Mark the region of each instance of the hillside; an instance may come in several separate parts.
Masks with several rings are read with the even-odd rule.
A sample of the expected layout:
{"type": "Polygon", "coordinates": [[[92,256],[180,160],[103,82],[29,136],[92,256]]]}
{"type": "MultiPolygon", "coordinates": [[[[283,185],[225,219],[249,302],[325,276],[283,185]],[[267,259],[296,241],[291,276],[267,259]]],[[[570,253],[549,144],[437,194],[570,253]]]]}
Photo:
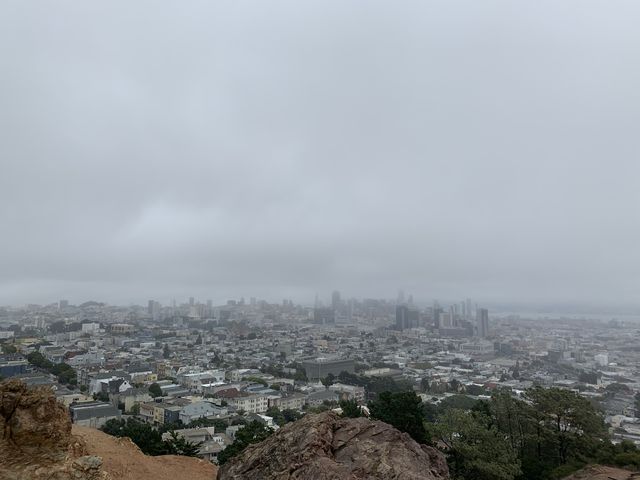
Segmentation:
{"type": "Polygon", "coordinates": [[[142,453],[138,447],[127,438],[116,438],[94,429],[73,425],[72,434],[84,443],[87,454],[102,457],[103,464],[102,468],[114,479],[125,480],[174,480],[182,477],[197,480],[213,480],[217,472],[217,468],[209,462],[189,457],[171,455],[157,456],[148,456],[142,453]]]}

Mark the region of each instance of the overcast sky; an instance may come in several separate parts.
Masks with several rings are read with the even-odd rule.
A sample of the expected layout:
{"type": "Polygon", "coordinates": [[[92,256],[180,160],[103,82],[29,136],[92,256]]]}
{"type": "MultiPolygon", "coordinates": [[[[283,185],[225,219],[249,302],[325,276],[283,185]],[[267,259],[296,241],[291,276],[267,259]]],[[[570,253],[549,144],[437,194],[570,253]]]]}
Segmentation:
{"type": "Polygon", "coordinates": [[[640,306],[640,3],[636,1],[312,1],[4,1],[0,5],[0,303],[100,300],[114,303],[179,300],[189,296],[217,301],[240,296],[311,302],[316,292],[326,300],[335,288],[346,296],[394,298],[400,288],[418,300],[472,298],[485,302],[640,306]]]}

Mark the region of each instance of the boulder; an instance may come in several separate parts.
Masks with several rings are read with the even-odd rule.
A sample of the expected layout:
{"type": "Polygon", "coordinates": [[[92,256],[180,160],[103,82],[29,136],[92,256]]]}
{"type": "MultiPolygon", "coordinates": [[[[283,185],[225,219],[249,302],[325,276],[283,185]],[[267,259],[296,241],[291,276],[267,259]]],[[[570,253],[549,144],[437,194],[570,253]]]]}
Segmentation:
{"type": "Polygon", "coordinates": [[[337,480],[376,479],[395,480],[443,480],[449,478],[446,460],[440,452],[429,446],[419,444],[408,435],[381,421],[373,421],[366,418],[343,418],[332,412],[325,412],[317,415],[307,415],[298,421],[287,425],[261,443],[250,446],[238,456],[232,459],[218,470],[218,480],[242,479],[247,480],[277,480],[296,479],[337,480]]]}

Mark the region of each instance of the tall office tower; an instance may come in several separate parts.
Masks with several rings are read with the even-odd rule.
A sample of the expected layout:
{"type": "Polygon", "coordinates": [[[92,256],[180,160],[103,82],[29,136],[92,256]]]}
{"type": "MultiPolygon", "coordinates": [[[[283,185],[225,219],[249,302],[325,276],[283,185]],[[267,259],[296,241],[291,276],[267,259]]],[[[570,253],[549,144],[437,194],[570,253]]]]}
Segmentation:
{"type": "Polygon", "coordinates": [[[396,328],[401,331],[409,327],[407,327],[409,319],[409,308],[405,305],[396,305],[396,328]]]}
{"type": "Polygon", "coordinates": [[[194,297],[190,297],[189,300],[189,304],[190,306],[194,306],[195,302],[195,301],[194,297]]]}
{"type": "Polygon", "coordinates": [[[452,304],[449,308],[449,312],[450,324],[451,327],[457,327],[458,325],[458,321],[454,306],[452,304]]]}
{"type": "Polygon", "coordinates": [[[313,317],[313,323],[321,325],[335,325],[335,311],[331,308],[324,308],[320,307],[318,308],[314,308],[313,317]]]}
{"type": "Polygon", "coordinates": [[[417,328],[420,326],[420,313],[418,309],[411,308],[406,305],[396,305],[396,328],[401,331],[406,329],[417,328]]]}
{"type": "Polygon", "coordinates": [[[461,310],[461,318],[465,319],[465,320],[467,319],[466,304],[463,300],[460,304],[461,310]]]}
{"type": "Polygon", "coordinates": [[[149,315],[153,315],[154,307],[154,300],[148,300],[148,313],[149,315]]]}
{"type": "Polygon", "coordinates": [[[405,302],[405,295],[403,290],[401,288],[398,292],[397,300],[397,304],[404,304],[405,302]]]}
{"type": "Polygon", "coordinates": [[[408,299],[407,301],[408,305],[412,306],[414,302],[414,299],[412,294],[409,294],[408,299]]]}
{"type": "Polygon", "coordinates": [[[437,329],[441,328],[442,324],[442,320],[441,316],[443,312],[437,300],[434,300],[432,308],[433,312],[433,317],[434,327],[437,329]]]}
{"type": "Polygon", "coordinates": [[[466,306],[467,320],[471,320],[472,318],[472,308],[471,299],[467,298],[466,302],[466,306]]]}
{"type": "Polygon", "coordinates": [[[339,291],[335,290],[332,294],[332,308],[337,311],[340,307],[341,303],[341,297],[339,291]]]}
{"type": "Polygon", "coordinates": [[[410,306],[409,311],[408,322],[409,328],[418,328],[421,326],[420,321],[420,311],[416,308],[411,308],[410,306]]]}
{"type": "Polygon", "coordinates": [[[438,307],[436,302],[433,308],[433,317],[434,327],[437,329],[441,328],[442,324],[441,313],[442,315],[442,309],[438,307]]]}
{"type": "Polygon", "coordinates": [[[476,310],[477,328],[477,333],[480,338],[484,338],[488,336],[489,332],[489,324],[488,309],[481,308],[476,310]]]}

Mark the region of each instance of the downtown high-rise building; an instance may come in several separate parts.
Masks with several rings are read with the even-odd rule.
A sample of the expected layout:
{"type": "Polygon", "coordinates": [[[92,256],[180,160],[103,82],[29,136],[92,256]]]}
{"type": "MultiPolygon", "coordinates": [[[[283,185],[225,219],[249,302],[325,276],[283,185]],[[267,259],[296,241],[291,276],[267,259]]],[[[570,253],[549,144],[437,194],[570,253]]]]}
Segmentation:
{"type": "Polygon", "coordinates": [[[486,338],[489,334],[489,321],[488,310],[484,308],[480,308],[476,310],[477,332],[478,337],[482,338],[486,338]]]}
{"type": "Polygon", "coordinates": [[[406,305],[396,305],[396,329],[401,331],[407,329],[415,328],[419,327],[420,319],[420,314],[418,310],[410,307],[406,305]]]}
{"type": "Polygon", "coordinates": [[[332,294],[332,308],[336,311],[340,309],[341,303],[341,296],[339,291],[334,291],[332,294]]]}

